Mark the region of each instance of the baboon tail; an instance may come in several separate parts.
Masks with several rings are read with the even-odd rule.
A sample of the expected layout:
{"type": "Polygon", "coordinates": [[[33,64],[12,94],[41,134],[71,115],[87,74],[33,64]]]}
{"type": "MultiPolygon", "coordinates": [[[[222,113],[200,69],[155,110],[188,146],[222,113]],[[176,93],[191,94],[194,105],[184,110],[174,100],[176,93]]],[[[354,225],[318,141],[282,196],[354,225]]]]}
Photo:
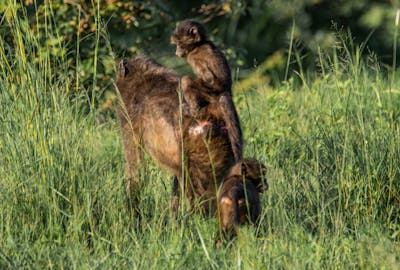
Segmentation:
{"type": "Polygon", "coordinates": [[[233,103],[232,96],[228,94],[222,94],[219,99],[219,103],[222,108],[223,115],[226,127],[228,131],[228,135],[231,143],[233,153],[236,161],[242,160],[243,145],[243,141],[239,118],[236,110],[233,103]]]}

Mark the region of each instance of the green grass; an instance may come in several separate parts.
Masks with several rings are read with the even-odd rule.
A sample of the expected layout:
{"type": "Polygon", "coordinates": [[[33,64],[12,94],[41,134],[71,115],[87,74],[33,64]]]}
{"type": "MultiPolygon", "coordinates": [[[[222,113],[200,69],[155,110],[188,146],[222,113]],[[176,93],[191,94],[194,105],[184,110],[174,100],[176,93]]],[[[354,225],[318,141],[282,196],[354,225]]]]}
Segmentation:
{"type": "Polygon", "coordinates": [[[118,122],[110,116],[100,121],[99,112],[85,110],[90,102],[85,94],[71,95],[77,81],[66,70],[66,60],[52,58],[50,47],[37,41],[23,19],[9,16],[0,20],[0,27],[10,26],[10,36],[0,38],[0,269],[92,269],[232,269],[400,269],[400,80],[391,82],[375,62],[363,62],[358,56],[357,49],[340,48],[332,59],[321,57],[321,74],[311,74],[300,86],[292,79],[273,90],[263,84],[236,94],[236,100],[246,139],[246,156],[259,158],[268,165],[270,189],[262,196],[263,210],[259,227],[242,227],[238,239],[219,249],[215,247],[216,220],[183,211],[176,220],[170,218],[169,207],[171,200],[171,177],[147,160],[148,172],[142,179],[146,184],[141,191],[139,209],[142,218],[130,216],[126,207],[123,170],[124,164],[118,122]]]}

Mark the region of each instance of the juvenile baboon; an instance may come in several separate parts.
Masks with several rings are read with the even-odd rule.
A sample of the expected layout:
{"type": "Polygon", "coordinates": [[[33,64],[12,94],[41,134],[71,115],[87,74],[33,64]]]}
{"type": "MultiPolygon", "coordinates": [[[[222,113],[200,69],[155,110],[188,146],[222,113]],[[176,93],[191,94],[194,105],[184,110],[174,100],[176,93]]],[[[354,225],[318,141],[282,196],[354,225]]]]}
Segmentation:
{"type": "Polygon", "coordinates": [[[242,158],[242,148],[243,142],[240,124],[238,116],[232,100],[231,85],[232,87],[231,72],[228,63],[224,55],[212,42],[207,39],[206,31],[203,25],[195,21],[187,20],[179,24],[171,36],[171,43],[176,45],[176,55],[179,57],[185,57],[187,61],[192,68],[197,77],[194,79],[188,76],[183,76],[181,80],[181,85],[184,99],[189,107],[189,113],[195,116],[201,108],[210,103],[215,103],[219,104],[230,140],[236,162],[242,158]]]}
{"type": "Polygon", "coordinates": [[[138,56],[128,60],[122,60],[119,65],[116,83],[120,96],[119,116],[121,124],[126,163],[127,191],[134,203],[136,198],[135,191],[139,177],[139,172],[142,165],[142,156],[145,151],[161,166],[176,176],[179,190],[183,186],[186,195],[192,203],[208,201],[212,203],[204,207],[205,211],[210,211],[209,206],[216,208],[216,189],[225,177],[234,160],[229,138],[222,125],[223,117],[219,107],[211,104],[204,108],[199,116],[200,122],[188,116],[180,115],[178,88],[180,77],[174,72],[142,56],[138,56]]]}
{"type": "Polygon", "coordinates": [[[255,224],[260,216],[261,208],[258,194],[268,189],[268,185],[265,178],[266,172],[266,167],[255,159],[251,159],[247,158],[236,163],[232,168],[227,177],[224,181],[219,194],[219,219],[223,234],[227,237],[235,236],[237,227],[241,224],[248,223],[255,224]]]}

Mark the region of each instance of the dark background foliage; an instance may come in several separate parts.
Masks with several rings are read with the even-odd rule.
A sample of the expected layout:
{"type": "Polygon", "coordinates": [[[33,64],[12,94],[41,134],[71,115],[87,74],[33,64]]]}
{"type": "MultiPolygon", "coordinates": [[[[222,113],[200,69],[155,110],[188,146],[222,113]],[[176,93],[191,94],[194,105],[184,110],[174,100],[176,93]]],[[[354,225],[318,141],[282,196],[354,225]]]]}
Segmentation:
{"type": "MultiPolygon", "coordinates": [[[[285,79],[285,69],[290,41],[293,41],[291,61],[289,67],[297,70],[301,61],[301,68],[310,69],[318,69],[317,63],[318,53],[329,54],[331,48],[335,47],[341,37],[341,33],[345,33],[351,44],[360,44],[367,43],[363,53],[375,52],[378,60],[388,64],[392,63],[396,13],[399,4],[397,0],[343,0],[339,1],[321,0],[268,0],[184,1],[135,1],[113,0],[89,1],[67,0],[40,1],[26,0],[21,3],[21,15],[28,18],[30,27],[36,31],[41,42],[51,47],[51,54],[56,57],[67,58],[71,74],[76,74],[84,85],[96,89],[90,93],[97,93],[95,99],[107,107],[106,90],[111,88],[117,59],[139,53],[144,53],[164,64],[181,72],[188,70],[183,61],[174,57],[174,48],[169,43],[169,36],[178,21],[188,18],[194,18],[204,22],[213,41],[224,50],[238,79],[246,76],[251,69],[269,60],[270,66],[265,72],[270,74],[272,83],[285,79]],[[55,31],[48,32],[49,27],[55,31]]],[[[0,27],[1,35],[7,35],[7,27],[0,27]]],[[[0,4],[0,11],[7,9],[7,4],[0,4]]],[[[84,89],[74,89],[79,92],[84,89]]]]}

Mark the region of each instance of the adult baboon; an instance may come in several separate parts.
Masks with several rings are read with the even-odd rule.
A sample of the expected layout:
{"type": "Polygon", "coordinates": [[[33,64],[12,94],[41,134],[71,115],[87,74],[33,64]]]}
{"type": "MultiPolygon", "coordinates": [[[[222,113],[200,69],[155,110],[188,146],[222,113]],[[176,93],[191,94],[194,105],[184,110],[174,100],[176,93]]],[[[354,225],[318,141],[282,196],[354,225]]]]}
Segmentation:
{"type": "Polygon", "coordinates": [[[202,109],[197,119],[203,119],[199,122],[189,117],[181,114],[179,94],[179,85],[180,77],[174,72],[142,56],[137,56],[128,60],[122,60],[119,65],[116,83],[121,97],[121,103],[119,109],[119,116],[121,124],[126,163],[127,190],[132,200],[135,200],[135,189],[139,181],[138,173],[142,160],[144,150],[161,166],[176,176],[180,184],[178,186],[183,188],[193,206],[196,201],[203,202],[208,202],[203,209],[207,212],[216,207],[216,190],[234,161],[233,155],[228,134],[223,126],[223,115],[218,106],[210,105],[202,109]]]}

